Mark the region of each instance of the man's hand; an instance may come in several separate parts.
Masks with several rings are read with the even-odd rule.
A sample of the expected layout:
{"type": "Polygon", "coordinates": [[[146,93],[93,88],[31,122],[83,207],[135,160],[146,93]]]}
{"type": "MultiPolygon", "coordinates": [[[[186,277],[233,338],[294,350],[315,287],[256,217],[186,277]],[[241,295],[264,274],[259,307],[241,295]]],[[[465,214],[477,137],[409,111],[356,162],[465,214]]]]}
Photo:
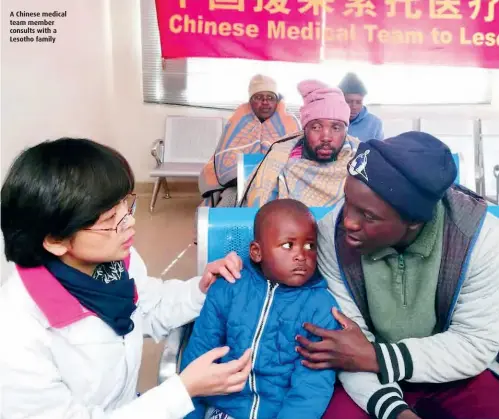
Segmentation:
{"type": "Polygon", "coordinates": [[[218,276],[221,276],[230,283],[234,283],[236,279],[240,279],[240,272],[243,266],[241,258],[234,252],[230,252],[225,258],[217,260],[208,264],[206,267],[199,285],[201,291],[206,294],[210,286],[214,283],[218,276]]]}
{"type": "Polygon", "coordinates": [[[379,367],[373,345],[367,339],[357,324],[340,312],[334,307],[332,313],[335,318],[342,326],[342,330],[329,330],[318,327],[308,323],[304,323],[304,328],[312,334],[322,338],[321,342],[313,342],[298,334],[297,340],[301,346],[297,346],[297,351],[306,359],[301,362],[307,367],[313,369],[338,369],[348,371],[359,372],[361,371],[379,373],[379,367]]]}

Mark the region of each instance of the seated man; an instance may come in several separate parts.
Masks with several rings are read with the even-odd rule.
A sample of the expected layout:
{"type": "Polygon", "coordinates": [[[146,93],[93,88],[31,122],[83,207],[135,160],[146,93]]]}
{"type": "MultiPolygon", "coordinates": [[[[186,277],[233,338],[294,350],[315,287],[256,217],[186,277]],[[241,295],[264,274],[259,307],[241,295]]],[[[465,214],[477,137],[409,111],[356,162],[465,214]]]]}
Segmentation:
{"type": "Polygon", "coordinates": [[[345,96],[346,101],[350,108],[350,123],[348,133],[363,142],[373,139],[383,140],[384,136],[383,132],[382,121],[376,116],[370,113],[363,104],[363,101],[367,91],[361,80],[354,73],[348,73],[344,78],[339,85],[345,96]]]}
{"type": "Polygon", "coordinates": [[[333,329],[339,326],[331,314],[331,308],[338,306],[316,269],[317,251],[316,247],[317,227],[314,217],[305,205],[296,200],[284,199],[270,202],[261,208],[255,217],[254,240],[250,246],[250,262],[246,263],[236,284],[225,286],[217,281],[211,286],[204,306],[182,358],[183,367],[211,348],[226,345],[230,347],[230,351],[222,361],[236,360],[249,347],[252,351],[252,371],[249,381],[241,392],[233,395],[193,399],[195,410],[186,419],[256,418],[267,419],[320,419],[328,404],[334,388],[335,374],[334,370],[312,371],[302,365],[301,358],[295,349],[295,337],[302,329],[303,322],[311,321],[333,329]]]}
{"type": "Polygon", "coordinates": [[[270,145],[283,136],[299,131],[300,127],[297,119],[286,111],[285,103],[280,99],[275,81],[269,77],[257,75],[251,79],[249,87],[249,102],[238,107],[226,125],[220,141],[213,156],[203,169],[199,178],[199,188],[204,200],[200,206],[219,206],[226,207],[235,206],[237,197],[237,154],[242,153],[267,153],[270,145]]]}
{"type": "Polygon", "coordinates": [[[309,206],[332,206],[343,197],[344,182],[347,174],[347,164],[352,158],[359,143],[357,139],[347,135],[350,110],[340,89],[330,87],[318,81],[308,80],[300,83],[297,87],[305,102],[300,111],[300,118],[304,130],[284,138],[273,145],[264,160],[250,176],[243,198],[242,205],[262,207],[266,202],[279,198],[291,198],[299,200],[309,206]]]}
{"type": "Polygon", "coordinates": [[[457,171],[449,147],[427,133],[408,132],[382,142],[373,140],[360,145],[355,159],[351,162],[345,188],[345,205],[329,213],[319,224],[319,267],[344,314],[334,313],[344,329],[340,332],[323,330],[305,324],[305,329],[323,338],[321,347],[299,336],[300,351],[313,369],[330,368],[344,370],[339,375],[343,388],[338,385],[324,418],[369,419],[370,415],[385,419],[422,418],[485,419],[499,418],[499,379],[486,368],[496,366],[499,346],[499,220],[487,211],[486,201],[472,192],[453,184],[457,171]]]}

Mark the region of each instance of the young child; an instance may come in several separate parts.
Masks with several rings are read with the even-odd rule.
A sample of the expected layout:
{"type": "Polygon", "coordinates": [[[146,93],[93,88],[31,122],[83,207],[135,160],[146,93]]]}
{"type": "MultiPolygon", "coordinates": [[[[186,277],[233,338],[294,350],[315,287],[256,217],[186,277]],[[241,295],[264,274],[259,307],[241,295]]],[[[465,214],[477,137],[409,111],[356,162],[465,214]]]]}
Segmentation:
{"type": "Polygon", "coordinates": [[[6,258],[16,264],[16,269],[0,290],[0,363],[1,419],[22,418],[55,419],[79,418],[98,419],[133,419],[145,413],[148,419],[180,418],[194,409],[190,397],[238,391],[244,386],[251,367],[249,352],[232,364],[215,364],[215,360],[227,353],[228,348],[218,348],[194,361],[186,370],[137,398],[136,391],[144,334],[160,340],[174,328],[196,319],[204,302],[204,294],[218,273],[227,269],[236,277],[240,260],[234,255],[208,265],[204,276],[187,281],[170,280],[165,282],[148,277],[144,262],[133,248],[135,196],[133,175],[126,160],[116,151],[89,140],[64,138],[55,141],[45,142],[23,151],[16,159],[9,171],[1,190],[1,226],[4,237],[6,258]]]}
{"type": "Polygon", "coordinates": [[[336,371],[330,370],[315,371],[305,367],[296,349],[295,336],[306,333],[302,326],[306,321],[327,329],[337,329],[338,325],[332,314],[332,308],[337,306],[335,299],[329,292],[325,281],[316,272],[316,242],[317,228],[315,220],[306,206],[297,200],[281,199],[266,203],[257,213],[254,224],[254,240],[250,246],[251,262],[245,263],[239,281],[231,287],[221,281],[216,282],[211,288],[183,356],[182,364],[186,365],[202,353],[220,345],[227,345],[233,350],[223,360],[228,361],[238,356],[249,346],[252,350],[252,368],[248,382],[241,392],[226,396],[194,399],[196,410],[186,418],[203,418],[224,419],[229,418],[272,419],[320,419],[332,397],[336,371]]]}

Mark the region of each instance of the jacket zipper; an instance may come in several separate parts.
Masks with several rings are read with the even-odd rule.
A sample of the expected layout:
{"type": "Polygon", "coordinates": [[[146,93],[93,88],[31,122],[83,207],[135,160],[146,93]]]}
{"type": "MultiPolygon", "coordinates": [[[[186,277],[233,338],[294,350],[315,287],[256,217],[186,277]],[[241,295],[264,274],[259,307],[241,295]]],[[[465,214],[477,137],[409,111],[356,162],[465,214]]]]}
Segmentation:
{"type": "Polygon", "coordinates": [[[405,263],[404,258],[402,254],[401,253],[398,257],[398,262],[399,274],[401,277],[402,286],[402,290],[403,296],[402,294],[403,303],[403,307],[407,307],[407,287],[405,275],[405,263]]]}
{"type": "MultiPolygon", "coordinates": [[[[122,343],[124,348],[125,354],[124,353],[125,363],[125,379],[122,387],[118,397],[117,396],[116,400],[122,400],[126,389],[127,388],[127,384],[126,384],[129,380],[129,369],[128,360],[127,347],[126,336],[122,336],[122,343]]],[[[139,395],[138,391],[137,393],[136,392],[137,396],[139,395]]]]}
{"type": "Polygon", "coordinates": [[[250,389],[254,393],[254,397],[250,413],[250,419],[257,419],[260,398],[257,392],[256,383],[256,379],[254,370],[258,348],[272,303],[276,289],[279,285],[267,281],[267,291],[266,296],[257,326],[251,347],[252,351],[252,368],[250,373],[249,382],[250,389]]]}

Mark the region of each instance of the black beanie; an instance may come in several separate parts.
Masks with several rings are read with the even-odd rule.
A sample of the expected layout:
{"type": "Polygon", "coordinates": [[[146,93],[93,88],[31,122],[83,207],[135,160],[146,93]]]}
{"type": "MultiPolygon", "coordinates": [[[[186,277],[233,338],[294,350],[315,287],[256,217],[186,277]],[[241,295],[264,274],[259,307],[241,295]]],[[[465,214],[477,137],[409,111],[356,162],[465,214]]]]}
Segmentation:
{"type": "Polygon", "coordinates": [[[367,95],[367,90],[365,86],[355,73],[347,73],[340,83],[338,87],[341,89],[344,94],[359,94],[363,96],[367,95]]]}
{"type": "Polygon", "coordinates": [[[372,140],[360,144],[355,156],[348,165],[349,174],[364,183],[397,211],[402,218],[407,221],[428,221],[432,219],[435,206],[457,177],[457,169],[450,150],[444,143],[427,133],[411,131],[382,141],[372,140]]]}

